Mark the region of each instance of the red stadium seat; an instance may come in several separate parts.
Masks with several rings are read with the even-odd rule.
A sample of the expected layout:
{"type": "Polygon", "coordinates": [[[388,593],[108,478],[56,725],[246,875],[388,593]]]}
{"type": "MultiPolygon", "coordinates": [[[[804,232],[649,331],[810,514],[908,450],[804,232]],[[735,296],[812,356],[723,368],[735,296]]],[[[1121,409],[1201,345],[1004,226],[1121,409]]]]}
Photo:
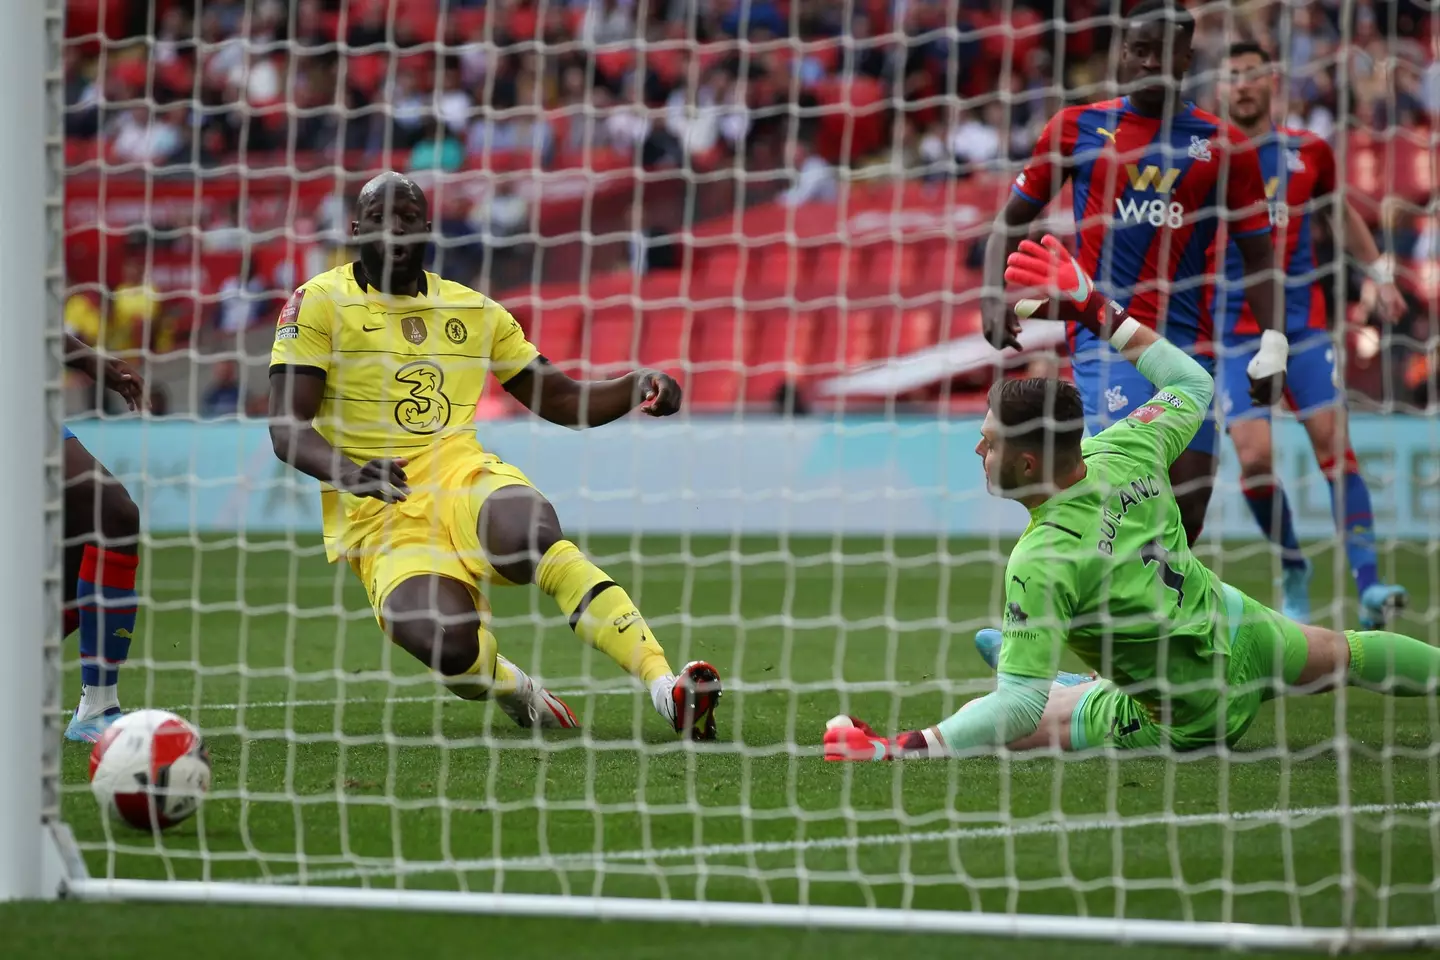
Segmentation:
{"type": "Polygon", "coordinates": [[[526,327],[528,337],[547,358],[562,368],[573,369],[580,358],[583,338],[583,317],[579,307],[568,306],[556,309],[546,309],[542,307],[536,310],[526,327]]]}
{"type": "Polygon", "coordinates": [[[594,311],[584,329],[581,354],[585,362],[585,377],[598,379],[621,375],[635,368],[637,351],[635,341],[636,325],[635,308],[630,305],[609,307],[594,311]]]}
{"type": "Polygon", "coordinates": [[[812,374],[818,330],[830,317],[818,311],[771,310],[749,315],[745,322],[747,369],[744,391],[747,402],[770,403],[781,383],[802,381],[812,374]]]}
{"type": "Polygon", "coordinates": [[[368,95],[377,91],[386,80],[390,64],[390,56],[385,53],[371,53],[351,56],[346,61],[346,81],[357,90],[368,95]]]}
{"type": "Polygon", "coordinates": [[[663,370],[684,383],[690,362],[690,352],[691,316],[689,311],[682,308],[664,308],[646,310],[640,319],[638,364],[663,370]]]}
{"type": "Polygon", "coordinates": [[[746,326],[733,310],[723,309],[702,312],[694,316],[691,334],[691,368],[685,384],[687,407],[693,410],[712,411],[732,409],[741,398],[745,375],[746,326]]]}

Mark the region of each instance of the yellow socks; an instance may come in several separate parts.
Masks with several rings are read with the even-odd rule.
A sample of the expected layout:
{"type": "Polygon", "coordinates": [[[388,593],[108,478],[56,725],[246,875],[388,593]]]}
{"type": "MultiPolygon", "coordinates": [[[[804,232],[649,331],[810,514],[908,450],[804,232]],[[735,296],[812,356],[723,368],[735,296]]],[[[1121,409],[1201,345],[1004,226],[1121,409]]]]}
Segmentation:
{"type": "Polygon", "coordinates": [[[584,641],[604,653],[655,692],[657,682],[673,677],[663,650],[628,594],[597,567],[572,542],[561,540],[548,550],[536,568],[535,580],[540,589],[552,596],[569,619],[572,630],[584,641]]]}
{"type": "Polygon", "coordinates": [[[515,694],[522,683],[522,678],[529,680],[520,670],[503,657],[499,656],[496,638],[485,626],[479,626],[479,652],[475,663],[462,674],[440,677],[441,681],[458,697],[468,700],[483,700],[491,697],[502,698],[515,694]]]}

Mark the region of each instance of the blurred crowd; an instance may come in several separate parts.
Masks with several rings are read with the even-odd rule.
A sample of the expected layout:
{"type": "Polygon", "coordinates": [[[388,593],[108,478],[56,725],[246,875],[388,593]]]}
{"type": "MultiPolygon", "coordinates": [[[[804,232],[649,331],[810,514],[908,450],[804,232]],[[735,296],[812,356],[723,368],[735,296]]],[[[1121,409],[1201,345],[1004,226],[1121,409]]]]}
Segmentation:
{"type": "MultiPolygon", "coordinates": [[[[1055,21],[1053,0],[483,0],[73,0],[64,59],[67,153],[74,168],[190,176],[197,170],[278,162],[292,167],[453,171],[570,167],[766,171],[783,180],[780,201],[795,204],[833,198],[839,182],[855,176],[949,178],[1005,170],[1030,152],[1046,119],[1067,102],[1103,97],[1113,91],[1114,0],[1065,0],[1065,23],[1055,21]]],[[[1199,3],[1190,98],[1214,110],[1216,66],[1233,39],[1258,39],[1286,63],[1285,122],[1334,140],[1340,131],[1440,130],[1440,13],[1424,2],[1309,0],[1305,2],[1199,3]]],[[[442,231],[458,240],[452,268],[471,281],[495,241],[532,230],[528,199],[504,186],[479,202],[441,212],[442,231]]],[[[1376,215],[1381,247],[1400,258],[1431,261],[1440,256],[1440,231],[1433,198],[1427,210],[1398,205],[1376,215]]],[[[241,325],[264,316],[266,278],[235,277],[236,289],[258,288],[243,311],[217,302],[202,323],[241,325]]],[[[187,343],[188,329],[147,345],[158,350],[187,343]]],[[[339,202],[320,218],[334,231],[346,218],[339,202]]],[[[1421,310],[1412,333],[1418,342],[1435,339],[1421,310]]]]}

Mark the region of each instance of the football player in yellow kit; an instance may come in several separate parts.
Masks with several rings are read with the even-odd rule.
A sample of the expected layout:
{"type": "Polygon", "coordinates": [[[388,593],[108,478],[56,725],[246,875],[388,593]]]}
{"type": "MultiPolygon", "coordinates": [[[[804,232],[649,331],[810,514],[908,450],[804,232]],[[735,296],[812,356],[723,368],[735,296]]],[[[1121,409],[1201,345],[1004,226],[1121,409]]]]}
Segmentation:
{"type": "Polygon", "coordinates": [[[680,410],[682,390],[669,375],[645,369],[607,381],[577,382],[548,363],[507,310],[481,293],[423,270],[423,257],[431,232],[427,198],[414,181],[388,172],[366,183],[357,200],[352,232],[359,246],[359,260],[320,274],[296,290],[278,318],[270,372],[270,432],[277,457],[322,483],[323,534],[330,562],[346,560],[364,584],[381,627],[393,641],[437,672],[447,686],[462,699],[492,699],[521,726],[577,727],[574,712],[499,654],[480,584],[534,584],[555,599],[578,637],[605,653],[647,686],[657,712],[681,734],[712,740],[721,685],[717,671],[706,662],[690,662],[677,675],[630,596],[564,536],[554,508],[520,470],[486,451],[475,437],[474,412],[489,372],[530,411],[553,423],[575,428],[605,425],[639,408],[651,416],[668,416],[680,410]]]}

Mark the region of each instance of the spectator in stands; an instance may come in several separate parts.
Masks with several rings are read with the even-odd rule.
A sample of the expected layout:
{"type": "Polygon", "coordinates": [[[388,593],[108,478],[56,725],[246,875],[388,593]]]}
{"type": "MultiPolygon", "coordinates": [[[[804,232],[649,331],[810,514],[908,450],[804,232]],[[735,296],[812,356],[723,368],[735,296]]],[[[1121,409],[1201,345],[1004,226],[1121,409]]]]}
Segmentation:
{"type": "Polygon", "coordinates": [[[665,106],[665,128],[681,146],[687,157],[692,159],[707,154],[721,146],[732,152],[745,136],[750,124],[749,116],[743,104],[737,102],[735,78],[728,65],[718,65],[705,72],[697,88],[687,84],[678,85],[671,93],[665,106]]]}
{"type": "Polygon", "coordinates": [[[231,335],[242,333],[252,325],[269,320],[271,315],[270,305],[271,299],[267,294],[267,284],[255,271],[252,265],[247,267],[243,276],[230,276],[222,283],[218,303],[219,309],[218,330],[231,335]]]}
{"type": "Polygon", "coordinates": [[[139,105],[122,112],[110,126],[111,154],[116,162],[146,164],[164,166],[189,146],[174,110],[161,114],[153,113],[149,106],[139,105]]]}
{"type": "Polygon", "coordinates": [[[448,125],[439,123],[433,115],[423,119],[420,138],[411,151],[410,168],[411,172],[453,172],[460,169],[464,162],[465,151],[460,141],[453,136],[448,125]]]}
{"type": "Polygon", "coordinates": [[[812,202],[834,202],[837,195],[837,177],[835,168],[816,151],[816,121],[812,118],[801,120],[797,137],[786,143],[786,168],[797,171],[790,187],[777,196],[778,201],[787,206],[798,206],[812,202]]]}
{"type": "Polygon", "coordinates": [[[78,47],[66,47],[64,58],[65,137],[75,139],[88,139],[98,135],[101,125],[101,88],[95,77],[96,62],[84,59],[78,47]]]}
{"type": "Polygon", "coordinates": [[[205,419],[214,419],[238,415],[242,408],[242,392],[239,376],[239,366],[235,360],[227,359],[213,364],[211,380],[202,397],[200,414],[205,419]]]}
{"type": "Polygon", "coordinates": [[[447,57],[443,65],[440,90],[436,94],[438,114],[449,134],[462,138],[467,134],[475,107],[471,93],[465,88],[459,58],[447,57]]]}
{"type": "Polygon", "coordinates": [[[503,275],[511,263],[521,254],[519,239],[531,231],[531,219],[530,204],[520,191],[514,178],[506,177],[494,180],[492,188],[471,207],[467,223],[469,235],[476,238],[482,257],[485,250],[490,251],[493,263],[492,271],[503,275]]]}
{"type": "Polygon", "coordinates": [[[633,0],[589,0],[582,18],[578,40],[586,47],[594,47],[598,45],[618,43],[634,39],[636,32],[636,26],[634,21],[633,0]]]}
{"type": "Polygon", "coordinates": [[[128,251],[123,265],[121,283],[111,292],[104,324],[103,347],[108,353],[123,353],[148,348],[153,329],[160,316],[161,297],[148,280],[147,255],[142,247],[128,251]]]}

